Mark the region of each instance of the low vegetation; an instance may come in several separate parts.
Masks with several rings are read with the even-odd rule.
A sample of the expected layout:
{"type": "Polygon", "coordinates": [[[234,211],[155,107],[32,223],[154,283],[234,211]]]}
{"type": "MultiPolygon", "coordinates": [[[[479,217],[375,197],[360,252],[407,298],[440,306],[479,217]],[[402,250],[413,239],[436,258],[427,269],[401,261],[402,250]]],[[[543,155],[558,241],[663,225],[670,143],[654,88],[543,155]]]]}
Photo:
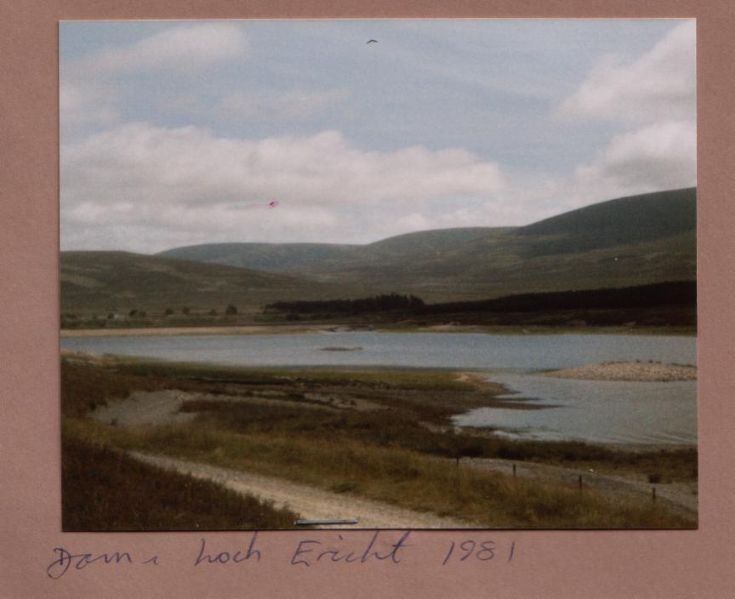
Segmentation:
{"type": "Polygon", "coordinates": [[[198,423],[134,431],[88,427],[76,432],[104,439],[121,447],[165,454],[227,468],[240,469],[284,478],[335,491],[346,490],[373,499],[392,503],[415,510],[423,510],[473,521],[480,526],[538,528],[687,528],[692,522],[650,505],[611,501],[592,491],[581,493],[575,488],[513,479],[502,475],[458,468],[450,462],[411,451],[381,448],[359,443],[333,440],[322,432],[319,438],[310,438],[256,434],[236,434],[198,423]]]}
{"type": "Polygon", "coordinates": [[[135,460],[118,451],[77,438],[67,425],[62,444],[62,527],[65,532],[82,531],[222,530],[237,529],[292,528],[298,515],[288,509],[277,509],[271,504],[252,497],[243,496],[214,483],[154,467],[135,460]]]}
{"type": "MultiPolygon", "coordinates": [[[[455,433],[448,420],[452,414],[477,405],[491,405],[499,388],[457,379],[453,373],[413,371],[317,371],[231,368],[137,360],[104,360],[93,363],[71,356],[62,362],[64,438],[94,448],[136,449],[289,479],[340,493],[350,493],[411,508],[467,519],[490,527],[593,528],[687,528],[695,523],[651,504],[614,501],[586,488],[584,493],[562,484],[544,484],[481,471],[455,459],[463,457],[489,457],[591,466],[600,471],[633,472],[659,482],[696,479],[696,450],[630,453],[579,443],[522,442],[501,439],[481,431],[455,433]],[[181,410],[199,415],[192,423],[133,429],[104,425],[85,418],[86,410],[108,399],[124,396],[132,390],[151,390],[169,388],[206,394],[207,399],[185,401],[181,410]]],[[[116,451],[89,460],[87,468],[93,468],[98,459],[109,462],[116,451]]],[[[95,481],[80,479],[79,488],[88,490],[95,481]]],[[[190,527],[200,521],[187,516],[190,527]]]]}

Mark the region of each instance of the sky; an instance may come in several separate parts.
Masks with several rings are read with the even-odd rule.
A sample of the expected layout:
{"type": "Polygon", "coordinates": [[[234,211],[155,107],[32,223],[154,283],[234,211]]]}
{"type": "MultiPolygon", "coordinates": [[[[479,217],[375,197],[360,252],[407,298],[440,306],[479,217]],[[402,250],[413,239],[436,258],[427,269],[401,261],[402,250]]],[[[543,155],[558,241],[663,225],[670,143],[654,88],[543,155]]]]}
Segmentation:
{"type": "Polygon", "coordinates": [[[614,197],[696,185],[695,20],[328,20],[62,22],[60,26],[61,250],[121,250],[150,253],[185,245],[220,242],[289,242],[366,243],[412,231],[469,226],[518,226],[614,197]]]}

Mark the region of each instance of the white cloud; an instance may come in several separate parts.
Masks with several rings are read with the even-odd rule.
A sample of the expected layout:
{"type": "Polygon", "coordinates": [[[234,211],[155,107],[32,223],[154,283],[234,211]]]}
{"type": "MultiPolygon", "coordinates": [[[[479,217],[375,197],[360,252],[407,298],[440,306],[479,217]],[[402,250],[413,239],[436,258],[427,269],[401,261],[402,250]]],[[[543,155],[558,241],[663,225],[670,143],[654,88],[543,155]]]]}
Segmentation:
{"type": "Polygon", "coordinates": [[[601,201],[649,192],[696,186],[696,125],[690,121],[666,121],[649,125],[634,131],[617,135],[587,163],[580,165],[567,177],[526,173],[518,173],[511,177],[510,191],[504,204],[515,205],[527,216],[516,222],[530,222],[601,201]]]}
{"type": "Polygon", "coordinates": [[[688,20],[678,25],[648,52],[632,62],[625,64],[617,57],[607,57],[596,66],[573,94],[562,102],[558,109],[558,115],[571,118],[593,118],[646,121],[665,119],[694,119],[696,107],[696,21],[688,20]]]}
{"type": "Polygon", "coordinates": [[[120,118],[116,99],[117,95],[113,86],[90,82],[82,84],[65,81],[60,84],[59,97],[60,121],[63,134],[68,134],[76,130],[87,126],[104,127],[116,124],[120,118]]]}
{"type": "Polygon", "coordinates": [[[107,48],[83,60],[75,66],[81,71],[93,71],[113,74],[140,71],[172,70],[180,72],[199,71],[219,62],[244,57],[247,45],[243,27],[228,23],[200,23],[183,25],[169,28],[128,46],[107,48]]]}
{"type": "MultiPolygon", "coordinates": [[[[195,72],[247,53],[245,34],[236,24],[212,23],[175,26],[129,46],[107,49],[63,66],[61,95],[62,129],[88,135],[62,136],[62,247],[155,251],[178,245],[222,241],[288,241],[363,242],[415,230],[445,227],[519,225],[598,201],[631,194],[696,184],[696,157],[694,24],[691,20],[676,26],[656,46],[635,60],[609,59],[592,70],[574,93],[559,105],[557,112],[571,119],[609,120],[615,135],[599,141],[601,149],[565,173],[534,170],[511,173],[492,160],[461,149],[432,150],[422,145],[372,152],[331,130],[307,137],[287,136],[252,139],[219,136],[201,127],[174,128],[139,122],[121,125],[119,111],[124,104],[116,90],[139,102],[136,73],[158,71],[195,72]],[[280,201],[278,209],[267,208],[272,198],[280,201]],[[90,129],[102,127],[107,129],[89,136],[90,129]]],[[[358,101],[334,80],[322,90],[311,89],[312,82],[285,92],[272,91],[291,82],[266,82],[267,91],[244,90],[227,95],[217,88],[202,96],[200,87],[162,86],[164,94],[156,98],[158,114],[197,115],[198,122],[209,122],[225,131],[237,120],[250,118],[288,124],[278,130],[293,131],[294,122],[324,115],[358,101]]],[[[190,85],[189,76],[178,80],[190,85]]]]}
{"type": "Polygon", "coordinates": [[[610,186],[621,191],[627,190],[646,191],[678,188],[696,185],[696,125],[689,121],[668,121],[654,124],[633,132],[615,136],[593,164],[578,169],[577,179],[581,182],[606,188],[610,186]]]}
{"type": "MultiPolygon", "coordinates": [[[[240,26],[229,23],[200,23],[170,27],[135,43],[124,46],[108,47],[75,60],[62,61],[60,71],[60,119],[63,137],[67,137],[95,128],[109,127],[120,122],[127,91],[135,90],[137,83],[122,84],[123,76],[144,72],[166,71],[180,74],[198,72],[224,61],[241,58],[245,55],[247,47],[244,31],[240,26]]],[[[200,96],[190,93],[178,99],[168,99],[166,109],[178,113],[185,111],[193,112],[195,108],[202,110],[200,96]]]]}
{"type": "Polygon", "coordinates": [[[194,127],[166,128],[143,123],[133,123],[90,136],[78,143],[65,146],[62,153],[63,182],[68,202],[84,197],[124,197],[137,200],[164,198],[183,204],[209,203],[216,201],[235,203],[258,201],[271,197],[297,203],[336,204],[347,202],[398,201],[460,196],[482,196],[502,188],[503,178],[497,164],[481,161],[469,152],[459,149],[432,151],[420,146],[410,147],[390,152],[370,152],[355,148],[336,131],[327,131],[308,137],[287,137],[256,140],[217,137],[207,130],[194,127]]]}
{"type": "Polygon", "coordinates": [[[625,64],[620,59],[608,57],[594,68],[575,92],[561,103],[556,114],[566,117],[616,121],[632,129],[615,134],[590,162],[579,166],[567,181],[559,180],[555,185],[559,196],[564,198],[568,209],[611,198],[641,193],[696,185],[696,26],[694,20],[687,20],[676,26],[650,50],[634,61],[625,64]]]}
{"type": "Polygon", "coordinates": [[[391,220],[410,215],[422,202],[489,199],[506,185],[498,165],[482,161],[467,151],[456,149],[434,151],[418,146],[387,152],[364,151],[354,147],[337,132],[328,131],[309,137],[288,137],[257,140],[220,138],[203,129],[188,127],[173,129],[135,122],[65,145],[62,149],[62,225],[64,247],[93,247],[92,241],[102,241],[107,248],[117,237],[110,229],[127,230],[123,247],[163,248],[160,237],[140,240],[143,230],[161,230],[188,238],[262,240],[302,239],[347,241],[353,231],[363,240],[382,236],[379,222],[366,222],[362,216],[371,207],[391,220]],[[278,209],[267,209],[271,199],[279,200],[278,209]],[[106,226],[110,236],[99,238],[106,226]]]}
{"type": "Polygon", "coordinates": [[[223,97],[217,105],[216,112],[226,118],[247,118],[254,117],[300,119],[307,118],[343,102],[350,96],[347,89],[305,90],[296,89],[280,92],[273,91],[257,93],[251,92],[234,92],[223,97]]]}

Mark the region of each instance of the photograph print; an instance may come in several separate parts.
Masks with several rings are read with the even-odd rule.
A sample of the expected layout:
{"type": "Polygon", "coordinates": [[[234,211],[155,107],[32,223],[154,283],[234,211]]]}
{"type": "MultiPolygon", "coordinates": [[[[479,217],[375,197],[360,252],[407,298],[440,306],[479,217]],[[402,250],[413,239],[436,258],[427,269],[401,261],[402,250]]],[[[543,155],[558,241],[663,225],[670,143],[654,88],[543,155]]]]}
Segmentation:
{"type": "Polygon", "coordinates": [[[130,531],[316,529],[690,529],[697,528],[696,193],[696,22],[692,19],[447,19],[443,20],[64,21],[60,23],[60,330],[62,530],[67,531],[130,531]]]}

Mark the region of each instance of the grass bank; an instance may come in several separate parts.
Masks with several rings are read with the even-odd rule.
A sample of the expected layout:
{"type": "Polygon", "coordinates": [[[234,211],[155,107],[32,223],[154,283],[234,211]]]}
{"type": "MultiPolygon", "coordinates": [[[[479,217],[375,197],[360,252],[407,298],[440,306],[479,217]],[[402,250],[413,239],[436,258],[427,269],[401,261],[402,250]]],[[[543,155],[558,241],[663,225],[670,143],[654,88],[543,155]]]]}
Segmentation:
{"type": "Polygon", "coordinates": [[[237,529],[292,528],[298,515],[290,510],[275,508],[271,503],[238,494],[219,485],[144,464],[106,446],[86,441],[67,424],[64,429],[62,448],[62,527],[65,532],[82,531],[226,530],[237,529]]]}
{"type": "Polygon", "coordinates": [[[322,433],[319,438],[311,438],[266,434],[238,434],[201,423],[134,430],[126,430],[78,421],[68,421],[66,433],[93,442],[102,442],[118,447],[168,455],[222,467],[280,477],[339,493],[349,493],[419,511],[426,511],[476,522],[480,528],[685,528],[694,526],[690,520],[671,514],[656,506],[629,501],[611,500],[589,489],[583,493],[572,487],[519,480],[493,473],[485,473],[455,466],[451,461],[395,447],[378,447],[353,441],[336,440],[322,433]]]}
{"type": "Polygon", "coordinates": [[[697,451],[693,448],[657,449],[636,452],[573,441],[545,441],[513,440],[496,436],[484,429],[454,431],[450,419],[452,415],[477,407],[519,405],[496,399],[506,389],[491,383],[478,383],[471,377],[459,377],[454,372],[415,370],[353,370],[255,369],[143,360],[102,360],[92,364],[86,359],[65,359],[62,364],[62,401],[65,415],[77,416],[107,399],[124,397],[134,390],[177,389],[216,394],[222,401],[186,402],[182,410],[198,413],[219,428],[241,433],[316,436],[326,432],[336,439],[355,441],[385,447],[396,447],[443,457],[479,457],[569,465],[616,473],[634,472],[665,482],[697,480],[697,451]],[[229,401],[234,398],[267,396],[275,400],[262,405],[229,401]],[[318,411],[302,409],[306,404],[326,408],[318,411]]]}
{"type": "MultiPolygon", "coordinates": [[[[590,490],[580,491],[558,484],[543,484],[457,466],[451,457],[489,457],[594,467],[601,471],[647,474],[660,482],[696,479],[696,450],[629,452],[579,443],[516,442],[478,431],[454,432],[448,421],[452,414],[482,405],[492,405],[502,388],[443,371],[330,371],[232,368],[138,360],[88,359],[77,356],[62,360],[62,408],[65,418],[63,437],[97,447],[102,446],[141,450],[289,479],[337,492],[347,492],[409,508],[469,519],[490,527],[565,528],[688,528],[695,524],[652,504],[612,500],[590,490]],[[126,396],[133,390],[178,389],[207,395],[209,399],[184,402],[182,411],[198,414],[194,423],[124,430],[90,421],[85,415],[97,404],[126,396]]],[[[93,480],[79,485],[89,487],[93,480]]]]}

